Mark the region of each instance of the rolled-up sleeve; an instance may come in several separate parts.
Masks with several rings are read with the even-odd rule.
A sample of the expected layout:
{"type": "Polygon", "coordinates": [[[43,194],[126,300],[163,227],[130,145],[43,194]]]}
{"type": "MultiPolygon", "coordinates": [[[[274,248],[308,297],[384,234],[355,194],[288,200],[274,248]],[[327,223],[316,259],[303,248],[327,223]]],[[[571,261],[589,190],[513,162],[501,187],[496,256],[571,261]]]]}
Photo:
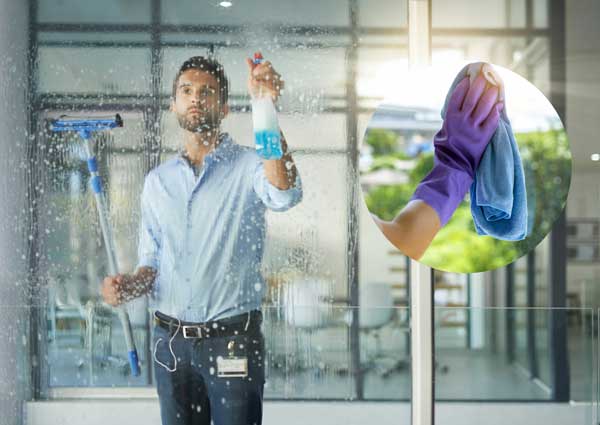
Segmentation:
{"type": "Polygon", "coordinates": [[[262,201],[268,209],[275,211],[285,211],[291,208],[297,204],[302,200],[302,185],[300,177],[297,172],[296,178],[292,186],[286,190],[279,189],[270,183],[266,176],[263,162],[259,161],[254,174],[254,189],[257,195],[262,201]]]}
{"type": "Polygon", "coordinates": [[[152,175],[148,174],[145,179],[143,191],[141,197],[141,217],[139,229],[138,250],[138,261],[137,268],[142,267],[151,267],[158,271],[160,250],[161,246],[161,234],[159,224],[150,202],[152,195],[152,175]]]}

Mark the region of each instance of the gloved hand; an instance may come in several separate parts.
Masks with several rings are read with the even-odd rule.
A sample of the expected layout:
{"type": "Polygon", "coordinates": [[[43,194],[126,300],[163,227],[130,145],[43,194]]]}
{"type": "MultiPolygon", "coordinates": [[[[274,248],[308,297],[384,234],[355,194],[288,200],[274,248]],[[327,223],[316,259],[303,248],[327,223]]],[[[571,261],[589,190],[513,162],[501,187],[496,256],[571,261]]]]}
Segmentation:
{"type": "Polygon", "coordinates": [[[498,89],[495,85],[488,88],[484,77],[480,73],[471,86],[467,76],[456,86],[449,101],[441,130],[434,136],[434,168],[421,182],[410,200],[421,199],[437,211],[442,227],[446,224],[464,197],[472,183],[482,155],[497,128],[500,113],[504,106],[502,102],[497,103],[498,89]]]}

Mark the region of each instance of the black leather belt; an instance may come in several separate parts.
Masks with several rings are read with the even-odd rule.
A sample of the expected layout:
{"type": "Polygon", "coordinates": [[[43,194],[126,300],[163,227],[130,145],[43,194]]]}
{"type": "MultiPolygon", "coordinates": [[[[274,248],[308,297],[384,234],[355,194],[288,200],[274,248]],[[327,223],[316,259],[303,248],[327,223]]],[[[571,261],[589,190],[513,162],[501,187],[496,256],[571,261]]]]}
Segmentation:
{"type": "Polygon", "coordinates": [[[154,317],[154,324],[169,331],[170,335],[174,334],[179,329],[180,335],[187,339],[200,339],[214,337],[222,337],[247,334],[258,331],[262,322],[262,314],[258,309],[253,311],[219,320],[199,323],[195,322],[180,321],[179,320],[155,310],[154,317]]]}

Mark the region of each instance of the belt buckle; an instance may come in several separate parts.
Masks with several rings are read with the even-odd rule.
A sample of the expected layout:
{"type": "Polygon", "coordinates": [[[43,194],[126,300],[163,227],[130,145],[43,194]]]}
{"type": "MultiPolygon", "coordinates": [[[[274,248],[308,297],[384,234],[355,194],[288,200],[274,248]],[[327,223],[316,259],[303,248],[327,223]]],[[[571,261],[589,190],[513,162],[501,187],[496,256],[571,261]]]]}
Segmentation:
{"type": "Polygon", "coordinates": [[[201,339],[203,338],[202,333],[202,329],[206,327],[202,326],[192,325],[185,325],[187,326],[183,326],[183,335],[185,339],[192,339],[194,338],[201,339]]]}

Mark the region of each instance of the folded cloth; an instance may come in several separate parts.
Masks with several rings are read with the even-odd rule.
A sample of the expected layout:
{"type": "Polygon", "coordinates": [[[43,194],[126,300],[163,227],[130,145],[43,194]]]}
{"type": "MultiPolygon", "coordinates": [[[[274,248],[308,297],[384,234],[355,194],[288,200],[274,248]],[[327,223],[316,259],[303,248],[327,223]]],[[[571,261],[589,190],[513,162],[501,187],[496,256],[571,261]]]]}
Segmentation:
{"type": "MultiPolygon", "coordinates": [[[[489,235],[498,239],[512,241],[521,240],[527,237],[531,229],[528,222],[527,195],[523,167],[518,148],[506,110],[506,105],[500,115],[498,126],[483,154],[470,189],[471,212],[477,233],[481,235],[489,235]]],[[[442,112],[442,118],[445,117],[448,102],[457,84],[467,76],[473,81],[480,72],[488,82],[499,87],[499,101],[504,101],[504,86],[501,79],[490,64],[479,62],[467,65],[457,75],[448,92],[442,112]]]]}

